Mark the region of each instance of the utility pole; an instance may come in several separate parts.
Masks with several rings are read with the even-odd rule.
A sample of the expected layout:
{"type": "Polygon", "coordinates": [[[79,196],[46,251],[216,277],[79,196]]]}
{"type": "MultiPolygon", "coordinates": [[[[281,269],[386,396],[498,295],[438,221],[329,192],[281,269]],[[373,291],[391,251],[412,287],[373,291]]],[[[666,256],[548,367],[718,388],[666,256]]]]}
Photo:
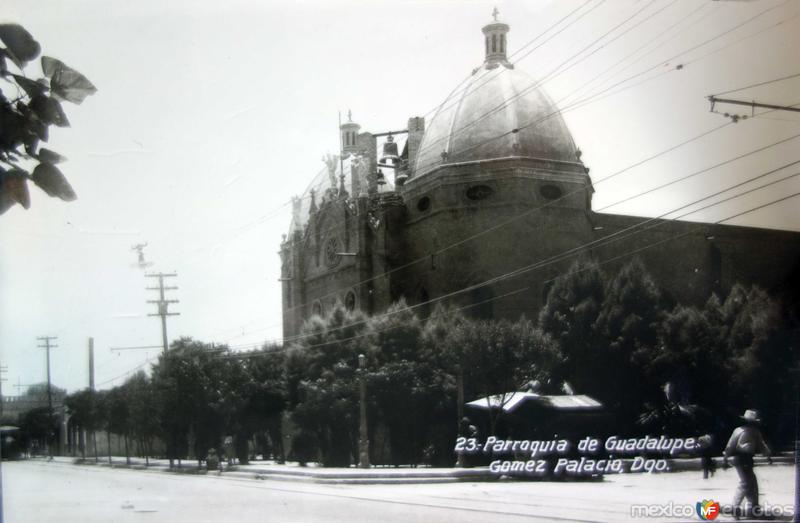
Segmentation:
{"type": "Polygon", "coordinates": [[[95,388],[94,358],[94,338],[90,337],[88,341],[88,355],[89,387],[92,392],[95,388]]]}
{"type": "Polygon", "coordinates": [[[8,371],[7,366],[0,366],[0,419],[3,415],[4,403],[4,399],[2,393],[2,382],[7,381],[2,375],[8,371]]]}
{"type": "Polygon", "coordinates": [[[166,320],[167,316],[176,316],[181,313],[169,312],[169,303],[179,303],[179,300],[168,300],[165,295],[165,291],[172,290],[177,290],[178,286],[164,286],[164,279],[170,277],[177,277],[177,273],[158,273],[145,274],[146,277],[158,279],[158,287],[148,287],[145,289],[159,291],[159,300],[149,300],[146,302],[158,304],[158,312],[149,314],[148,316],[161,316],[163,350],[165,355],[169,349],[168,341],[166,320]]]}
{"type": "MultiPolygon", "coordinates": [[[[47,384],[48,406],[49,420],[50,430],[52,430],[53,424],[52,388],[51,382],[50,359],[50,349],[59,347],[50,343],[58,338],[54,336],[42,336],[36,338],[45,344],[37,347],[46,349],[47,373],[47,384]]],[[[48,442],[49,451],[52,460],[53,454],[52,445],[48,442]]],[[[48,440],[51,438],[48,430],[48,440]]]]}
{"type": "Polygon", "coordinates": [[[18,375],[17,383],[13,385],[17,390],[17,396],[21,396],[21,389],[24,387],[28,387],[31,385],[27,384],[21,384],[21,379],[18,375]]]}
{"type": "Polygon", "coordinates": [[[358,468],[370,468],[367,412],[366,397],[366,358],[364,354],[358,354],[358,369],[360,401],[359,446],[359,459],[358,468]]]}

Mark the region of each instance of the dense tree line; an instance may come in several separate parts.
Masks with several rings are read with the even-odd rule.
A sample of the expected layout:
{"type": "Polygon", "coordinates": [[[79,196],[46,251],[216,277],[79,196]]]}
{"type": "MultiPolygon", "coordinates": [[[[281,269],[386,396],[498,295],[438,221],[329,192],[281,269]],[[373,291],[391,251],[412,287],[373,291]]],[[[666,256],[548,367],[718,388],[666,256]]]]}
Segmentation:
{"type": "MultiPolygon", "coordinates": [[[[788,369],[796,365],[797,321],[763,290],[735,285],[725,297],[712,295],[702,307],[672,303],[640,263],[633,261],[609,276],[595,263],[579,262],[553,284],[538,317],[491,321],[470,319],[464,310],[439,305],[424,322],[402,299],[383,314],[370,317],[337,304],[326,316],[308,319],[296,341],[284,347],[268,346],[245,355],[190,339],[179,339],[155,365],[150,377],[139,371],[122,385],[104,392],[78,391],[66,399],[73,421],[89,431],[102,430],[122,436],[128,450],[152,456],[156,440],[170,460],[203,459],[210,448],[221,448],[225,436],[232,436],[236,456],[244,463],[255,452],[284,459],[284,441],[290,442],[292,460],[344,467],[358,462],[359,414],[359,379],[366,382],[371,460],[375,463],[453,465],[453,442],[458,430],[457,383],[462,382],[465,400],[514,392],[533,382],[542,394],[579,393],[596,397],[615,418],[615,429],[623,433],[671,433],[727,430],[726,423],[746,408],[760,408],[777,438],[790,405],[791,375],[788,369]],[[365,368],[359,368],[359,354],[365,355],[365,368]]],[[[484,424],[493,433],[499,419],[495,411],[484,424]]]]}
{"type": "Polygon", "coordinates": [[[173,343],[168,353],[161,356],[154,366],[150,378],[141,370],[130,377],[120,386],[101,391],[86,389],[69,395],[66,399],[72,422],[90,434],[100,430],[123,438],[127,458],[133,453],[147,457],[161,453],[153,450],[159,448],[172,463],[191,457],[204,461],[210,448],[222,449],[226,437],[232,437],[231,451],[241,463],[247,463],[250,456],[248,441],[257,436],[263,447],[271,440],[270,451],[280,460],[283,456],[280,418],[286,403],[283,354],[269,346],[242,359],[224,347],[216,347],[184,337],[173,343]]]}

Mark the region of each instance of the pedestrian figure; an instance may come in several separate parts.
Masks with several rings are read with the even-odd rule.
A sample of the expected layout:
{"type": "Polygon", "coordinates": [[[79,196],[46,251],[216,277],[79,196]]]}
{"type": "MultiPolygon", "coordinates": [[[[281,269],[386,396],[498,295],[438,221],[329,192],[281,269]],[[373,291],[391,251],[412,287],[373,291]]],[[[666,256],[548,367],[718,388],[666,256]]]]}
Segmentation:
{"type": "Polygon", "coordinates": [[[206,457],[207,469],[209,472],[214,471],[218,471],[218,474],[221,470],[220,465],[220,461],[215,449],[211,448],[208,452],[207,459],[206,457]]]}
{"type": "MultiPolygon", "coordinates": [[[[459,435],[465,438],[473,439],[477,442],[479,435],[477,427],[471,423],[470,418],[464,416],[459,424],[459,435]]],[[[470,455],[466,454],[463,450],[458,452],[458,460],[456,466],[459,467],[469,467],[473,466],[473,460],[470,455]]]]}
{"type": "Polygon", "coordinates": [[[733,432],[724,451],[725,467],[728,467],[728,457],[733,456],[736,470],[739,477],[739,483],[733,501],[733,513],[735,517],[746,514],[746,511],[740,511],[740,504],[745,498],[751,504],[751,512],[755,510],[759,503],[759,495],[757,479],[753,469],[754,465],[753,456],[758,453],[766,454],[771,464],[771,451],[765,442],[759,428],[761,421],[756,410],[746,410],[741,418],[744,422],[741,426],[736,428],[733,432]]]}
{"type": "Polygon", "coordinates": [[[714,438],[712,434],[705,434],[699,438],[699,442],[702,447],[701,459],[703,474],[703,480],[713,476],[716,470],[716,465],[713,458],[713,448],[714,438]]]}
{"type": "Polygon", "coordinates": [[[234,461],[233,440],[232,436],[225,436],[223,443],[224,454],[227,460],[228,466],[232,466],[234,461]]]}

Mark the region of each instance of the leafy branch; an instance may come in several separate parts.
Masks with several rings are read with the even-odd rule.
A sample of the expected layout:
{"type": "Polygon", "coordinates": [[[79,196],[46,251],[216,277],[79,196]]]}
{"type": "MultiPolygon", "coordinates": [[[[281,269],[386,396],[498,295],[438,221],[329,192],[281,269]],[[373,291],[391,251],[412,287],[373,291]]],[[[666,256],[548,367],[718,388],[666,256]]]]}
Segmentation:
{"type": "Polygon", "coordinates": [[[42,76],[34,80],[28,77],[25,70],[29,63],[40,55],[41,47],[28,31],[18,24],[0,24],[0,41],[6,47],[0,47],[0,78],[15,89],[15,95],[10,101],[0,86],[0,215],[17,203],[26,209],[30,208],[29,180],[49,195],[67,201],[75,200],[77,196],[66,178],[56,165],[67,159],[55,151],[40,146],[41,142],[48,142],[50,126],[69,127],[69,122],[61,104],[65,101],[80,105],[86,97],[96,92],[95,86],[84,76],[57,59],[47,56],[40,56],[42,76]],[[31,162],[37,163],[32,170],[27,167],[31,162]]]}

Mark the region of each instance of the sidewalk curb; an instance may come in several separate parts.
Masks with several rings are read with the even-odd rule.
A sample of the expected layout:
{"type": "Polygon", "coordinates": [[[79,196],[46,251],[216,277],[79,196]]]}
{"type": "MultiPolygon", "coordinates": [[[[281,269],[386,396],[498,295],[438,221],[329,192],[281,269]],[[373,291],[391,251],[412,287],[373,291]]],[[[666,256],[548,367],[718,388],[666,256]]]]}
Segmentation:
{"type": "MultiPolygon", "coordinates": [[[[146,466],[135,458],[128,465],[124,458],[113,458],[110,464],[107,457],[96,462],[90,458],[55,457],[54,463],[84,466],[94,466],[185,475],[243,479],[255,481],[286,481],[302,483],[331,484],[385,485],[394,484],[433,484],[463,482],[499,482],[502,478],[485,467],[449,469],[428,468],[327,469],[319,467],[300,468],[283,465],[236,465],[219,473],[211,472],[197,467],[196,462],[189,465],[184,462],[180,468],[170,468],[165,464],[156,462],[146,466]]],[[[673,472],[701,470],[701,458],[671,459],[673,472]]],[[[794,464],[793,457],[777,456],[772,459],[775,464],[794,464]]],[[[766,459],[757,459],[756,463],[760,465],[766,464],[766,459]]],[[[719,468],[722,464],[722,458],[714,458],[719,468]]]]}
{"type": "Polygon", "coordinates": [[[272,468],[258,468],[248,465],[246,470],[242,470],[241,465],[233,467],[233,470],[224,471],[220,474],[197,468],[196,464],[171,469],[167,466],[160,464],[145,465],[140,463],[127,464],[124,460],[116,460],[109,464],[107,459],[96,462],[90,458],[86,460],[63,457],[55,459],[55,463],[92,467],[96,466],[117,469],[126,469],[174,474],[244,479],[259,481],[288,481],[306,483],[331,484],[375,484],[379,485],[394,484],[431,484],[470,481],[494,481],[498,478],[486,468],[464,469],[375,469],[370,472],[354,468],[352,472],[340,472],[322,469],[309,468],[301,470],[291,469],[276,470],[272,468]]]}

